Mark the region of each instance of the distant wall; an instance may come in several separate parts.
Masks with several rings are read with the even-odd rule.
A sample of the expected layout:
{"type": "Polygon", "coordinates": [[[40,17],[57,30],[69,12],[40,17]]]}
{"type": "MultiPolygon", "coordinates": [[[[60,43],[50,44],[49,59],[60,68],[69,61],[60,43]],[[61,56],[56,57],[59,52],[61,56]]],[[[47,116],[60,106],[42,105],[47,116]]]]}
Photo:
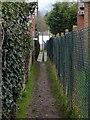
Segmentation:
{"type": "Polygon", "coordinates": [[[84,16],[77,15],[77,25],[78,29],[85,27],[84,26],[84,16]]]}
{"type": "MultiPolygon", "coordinates": [[[[48,35],[43,35],[43,40],[45,43],[48,39],[49,41],[50,36],[48,35]]],[[[41,45],[42,43],[42,35],[39,35],[39,41],[41,45]]]]}

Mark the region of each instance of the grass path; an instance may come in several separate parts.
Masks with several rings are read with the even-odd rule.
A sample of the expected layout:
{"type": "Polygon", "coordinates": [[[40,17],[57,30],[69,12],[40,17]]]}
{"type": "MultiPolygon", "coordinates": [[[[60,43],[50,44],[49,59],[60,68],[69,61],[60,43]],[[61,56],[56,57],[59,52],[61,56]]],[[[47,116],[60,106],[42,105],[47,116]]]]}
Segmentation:
{"type": "Polygon", "coordinates": [[[38,66],[37,73],[40,69],[40,76],[38,77],[36,76],[34,80],[34,87],[33,96],[29,106],[28,114],[28,118],[62,118],[62,114],[61,112],[56,105],[56,101],[52,93],[50,88],[50,84],[48,75],[47,71],[47,67],[46,63],[42,62],[37,64],[39,65],[38,66]]]}
{"type": "Polygon", "coordinates": [[[32,93],[34,85],[34,81],[32,80],[34,80],[34,76],[36,67],[36,63],[34,63],[29,71],[29,75],[27,76],[29,76],[29,80],[27,84],[26,83],[26,88],[24,92],[22,94],[22,98],[17,101],[17,105],[16,114],[16,118],[26,118],[27,116],[26,112],[28,108],[28,106],[32,97],[32,93]]]}

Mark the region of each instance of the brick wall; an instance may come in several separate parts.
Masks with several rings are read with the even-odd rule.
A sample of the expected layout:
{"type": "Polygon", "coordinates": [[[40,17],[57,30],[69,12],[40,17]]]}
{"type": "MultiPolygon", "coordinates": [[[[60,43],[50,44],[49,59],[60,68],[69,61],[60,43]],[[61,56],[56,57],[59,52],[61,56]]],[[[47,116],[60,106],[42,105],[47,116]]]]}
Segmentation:
{"type": "Polygon", "coordinates": [[[84,13],[85,11],[84,18],[84,27],[90,27],[90,2],[86,3],[85,2],[85,6],[84,13]]]}
{"type": "Polygon", "coordinates": [[[79,29],[85,27],[90,27],[90,2],[85,2],[84,5],[84,15],[79,15],[77,12],[77,28],[79,29]]]}
{"type": "Polygon", "coordinates": [[[79,1],[81,0],[77,0],[77,28],[79,29],[84,27],[84,15],[81,15],[79,14],[83,11],[81,9],[80,11],[80,6],[85,5],[79,1]]]}
{"type": "Polygon", "coordinates": [[[35,28],[36,20],[35,22],[36,18],[35,15],[30,16],[29,17],[32,21],[32,26],[29,27],[29,31],[31,32],[32,37],[35,37],[35,28]]]}
{"type": "Polygon", "coordinates": [[[77,28],[79,29],[84,27],[84,16],[77,15],[77,28]]]}

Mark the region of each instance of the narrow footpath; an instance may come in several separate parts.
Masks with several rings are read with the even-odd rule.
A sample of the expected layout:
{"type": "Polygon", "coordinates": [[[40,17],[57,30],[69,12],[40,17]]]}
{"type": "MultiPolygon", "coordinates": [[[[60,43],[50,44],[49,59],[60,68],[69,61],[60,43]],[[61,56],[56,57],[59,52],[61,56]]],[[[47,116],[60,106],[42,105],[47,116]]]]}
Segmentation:
{"type": "MultiPolygon", "coordinates": [[[[39,67],[38,71],[39,70],[40,70],[40,74],[38,78],[36,77],[34,81],[34,87],[33,96],[29,106],[28,114],[28,118],[62,118],[62,115],[60,111],[56,106],[55,100],[53,94],[50,89],[50,85],[48,77],[47,68],[46,63],[41,61],[42,57],[42,53],[40,53],[38,61],[40,62],[37,63],[39,67]]],[[[44,60],[46,61],[47,57],[45,52],[44,60]]]]}

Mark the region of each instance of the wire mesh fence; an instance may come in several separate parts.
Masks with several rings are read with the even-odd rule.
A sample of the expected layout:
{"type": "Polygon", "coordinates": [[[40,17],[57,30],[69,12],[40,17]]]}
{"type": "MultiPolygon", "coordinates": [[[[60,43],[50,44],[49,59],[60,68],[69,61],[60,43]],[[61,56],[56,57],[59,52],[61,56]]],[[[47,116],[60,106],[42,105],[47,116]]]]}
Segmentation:
{"type": "Polygon", "coordinates": [[[2,43],[3,43],[2,39],[1,35],[2,37],[2,29],[1,20],[0,22],[0,120],[2,117],[2,43]]]}
{"type": "Polygon", "coordinates": [[[90,27],[86,28],[84,28],[77,31],[73,31],[69,33],[65,34],[65,36],[58,37],[54,37],[50,38],[50,39],[47,43],[47,52],[48,56],[53,63],[54,64],[55,64],[60,82],[60,85],[63,90],[63,94],[66,94],[69,100],[70,106],[74,109],[78,110],[80,113],[80,118],[90,118],[90,27]]]}

